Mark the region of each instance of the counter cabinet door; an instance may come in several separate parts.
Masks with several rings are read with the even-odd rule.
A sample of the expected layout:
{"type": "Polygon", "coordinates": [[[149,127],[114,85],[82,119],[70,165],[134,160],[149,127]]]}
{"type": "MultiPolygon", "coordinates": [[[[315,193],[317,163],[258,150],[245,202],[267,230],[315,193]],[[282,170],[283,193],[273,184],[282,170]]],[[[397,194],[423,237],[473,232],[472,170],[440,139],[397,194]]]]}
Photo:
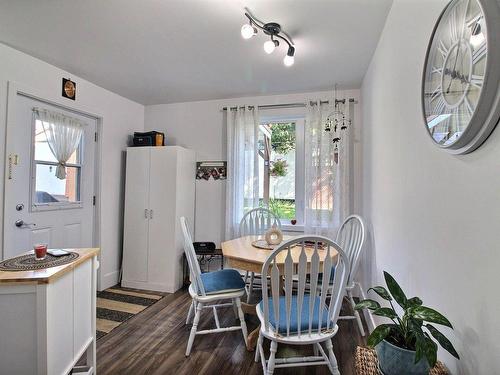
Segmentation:
{"type": "MultiPolygon", "coordinates": [[[[74,306],[73,271],[66,273],[55,280],[46,285],[46,316],[39,315],[39,324],[43,325],[46,320],[46,341],[43,334],[39,334],[39,353],[43,346],[41,343],[46,342],[47,375],[58,374],[64,374],[70,371],[73,365],[74,353],[74,306]]],[[[39,300],[44,299],[40,289],[39,300]]],[[[46,374],[42,370],[38,374],[46,374]]]]}
{"type": "Polygon", "coordinates": [[[74,293],[73,297],[74,303],[74,336],[73,340],[74,350],[74,355],[77,356],[81,355],[95,336],[95,332],[92,332],[93,322],[93,318],[96,313],[93,301],[94,297],[92,259],[89,259],[74,270],[73,276],[74,280],[74,293]]]}

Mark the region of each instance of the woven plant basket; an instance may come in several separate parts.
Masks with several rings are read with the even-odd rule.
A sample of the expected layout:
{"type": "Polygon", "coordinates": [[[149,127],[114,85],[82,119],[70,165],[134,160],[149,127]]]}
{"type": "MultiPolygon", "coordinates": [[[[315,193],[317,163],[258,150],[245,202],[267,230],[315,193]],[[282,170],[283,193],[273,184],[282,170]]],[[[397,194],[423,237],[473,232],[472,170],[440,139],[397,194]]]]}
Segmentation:
{"type": "MultiPolygon", "coordinates": [[[[357,375],[381,375],[381,372],[379,371],[377,355],[375,350],[365,347],[359,347],[359,345],[356,349],[355,358],[355,370],[357,375]]],[[[434,367],[429,371],[429,375],[448,375],[448,371],[442,363],[438,361],[434,367]]]]}

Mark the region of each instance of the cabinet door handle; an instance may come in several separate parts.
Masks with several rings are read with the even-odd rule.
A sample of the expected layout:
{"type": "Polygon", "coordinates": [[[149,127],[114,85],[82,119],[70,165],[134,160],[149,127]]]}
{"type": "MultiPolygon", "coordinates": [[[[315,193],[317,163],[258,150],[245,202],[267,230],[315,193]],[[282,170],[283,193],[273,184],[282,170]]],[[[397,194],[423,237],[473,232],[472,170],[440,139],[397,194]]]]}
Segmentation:
{"type": "Polygon", "coordinates": [[[148,209],[145,209],[144,211],[144,215],[147,220],[149,216],[148,213],[148,209]]]}
{"type": "Polygon", "coordinates": [[[150,212],[150,219],[153,219],[153,209],[151,209],[150,212]]]}

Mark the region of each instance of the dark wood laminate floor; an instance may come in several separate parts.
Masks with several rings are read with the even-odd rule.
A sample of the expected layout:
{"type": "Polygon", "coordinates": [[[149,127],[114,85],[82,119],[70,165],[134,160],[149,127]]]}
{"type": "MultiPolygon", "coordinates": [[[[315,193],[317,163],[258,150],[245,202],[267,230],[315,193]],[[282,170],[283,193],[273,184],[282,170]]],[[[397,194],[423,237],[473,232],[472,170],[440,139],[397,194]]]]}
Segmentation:
{"type": "MultiPolygon", "coordinates": [[[[184,355],[190,327],[185,325],[185,319],[191,300],[185,289],[176,293],[168,295],[157,303],[121,325],[97,342],[97,371],[99,375],[118,374],[122,375],[159,374],[191,375],[202,374],[262,374],[261,363],[254,363],[254,353],[246,350],[240,331],[197,336],[190,357],[184,355]]],[[[339,364],[339,369],[342,375],[354,374],[354,354],[356,346],[364,344],[365,340],[358,333],[354,321],[339,321],[339,331],[333,341],[335,354],[339,364]]],[[[326,366],[316,366],[290,369],[276,369],[274,374],[330,374],[326,366]]],[[[303,347],[280,345],[276,356],[311,355],[312,351],[311,346],[303,347]]],[[[220,321],[223,326],[237,324],[232,308],[220,309],[220,321]]],[[[200,321],[200,330],[214,327],[213,315],[207,308],[200,321]]],[[[258,318],[246,315],[249,332],[258,326],[258,318]]],[[[270,352],[266,343],[266,353],[270,352]]]]}

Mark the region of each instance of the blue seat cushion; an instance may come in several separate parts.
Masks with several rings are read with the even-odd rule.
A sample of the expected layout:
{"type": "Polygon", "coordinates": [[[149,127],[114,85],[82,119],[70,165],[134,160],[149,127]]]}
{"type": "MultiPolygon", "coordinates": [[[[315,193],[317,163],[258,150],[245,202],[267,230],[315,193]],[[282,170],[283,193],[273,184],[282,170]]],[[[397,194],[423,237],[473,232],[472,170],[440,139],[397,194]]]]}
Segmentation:
{"type": "Polygon", "coordinates": [[[245,288],[245,284],[239,272],[233,269],[225,269],[222,270],[206,273],[200,275],[206,294],[215,294],[232,292],[241,290],[245,288]]]}
{"type": "MultiPolygon", "coordinates": [[[[328,322],[328,311],[325,305],[322,310],[322,316],[320,316],[320,298],[316,296],[312,302],[314,305],[312,319],[312,330],[318,329],[320,320],[321,322],[321,331],[325,330],[328,322]]],[[[300,315],[300,329],[301,333],[306,333],[309,329],[309,302],[311,298],[309,294],[305,294],[300,315]]],[[[286,296],[280,296],[279,305],[279,322],[278,333],[287,335],[286,296]]],[[[290,334],[298,333],[298,305],[297,296],[293,294],[291,303],[290,322],[290,334]]],[[[269,297],[269,321],[274,330],[276,327],[276,320],[274,314],[273,299],[269,297]]],[[[264,311],[263,303],[262,300],[259,304],[260,309],[264,311]]]]}

